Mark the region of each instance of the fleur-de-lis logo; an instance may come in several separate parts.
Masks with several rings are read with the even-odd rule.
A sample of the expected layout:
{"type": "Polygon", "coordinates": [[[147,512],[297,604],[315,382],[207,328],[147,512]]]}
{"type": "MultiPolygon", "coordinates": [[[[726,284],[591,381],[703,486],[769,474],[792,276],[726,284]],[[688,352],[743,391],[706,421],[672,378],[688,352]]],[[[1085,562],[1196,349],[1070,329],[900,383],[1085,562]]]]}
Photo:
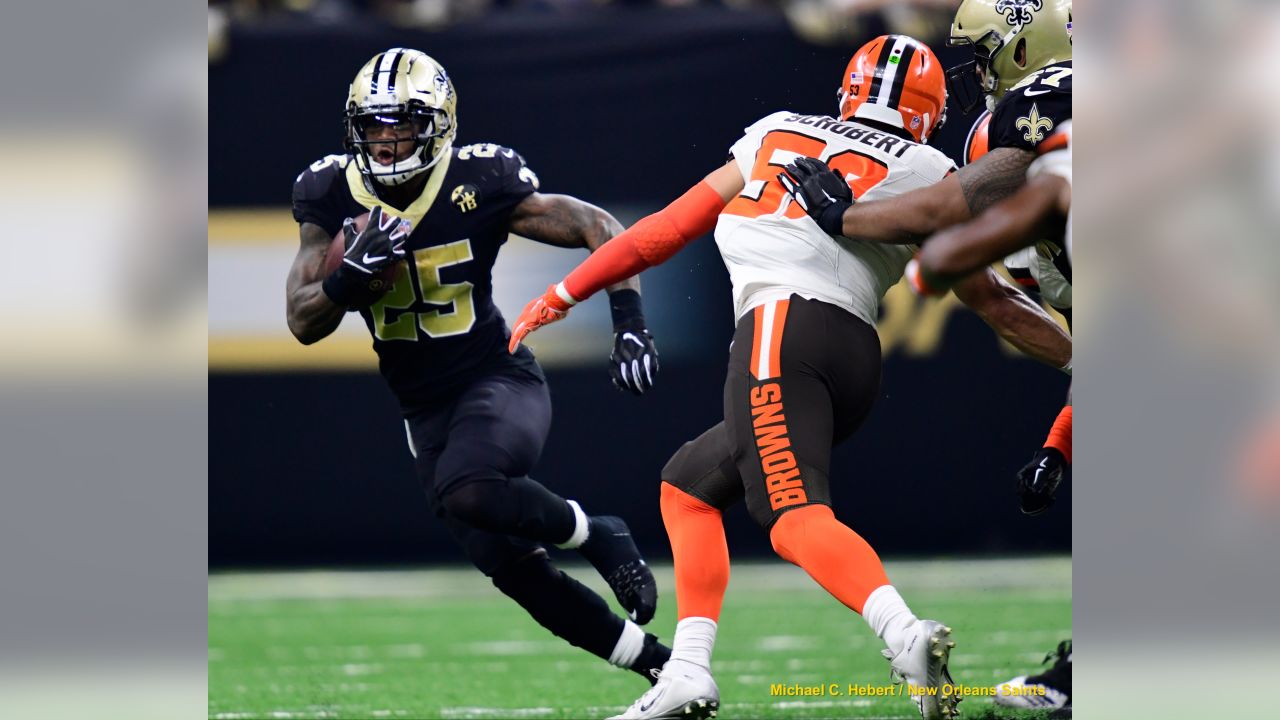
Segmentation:
{"type": "Polygon", "coordinates": [[[1043,9],[1043,0],[997,0],[995,7],[996,12],[1004,15],[1007,24],[1011,26],[1017,26],[1029,24],[1033,19],[1033,12],[1043,9]]]}
{"type": "Polygon", "coordinates": [[[1034,144],[1038,144],[1054,126],[1053,120],[1039,116],[1037,105],[1033,103],[1032,107],[1028,115],[1018,118],[1015,124],[1015,129],[1024,130],[1023,139],[1034,144]]]}
{"type": "Polygon", "coordinates": [[[434,77],[435,92],[446,100],[452,95],[452,89],[447,75],[443,69],[439,69],[434,77]]]}

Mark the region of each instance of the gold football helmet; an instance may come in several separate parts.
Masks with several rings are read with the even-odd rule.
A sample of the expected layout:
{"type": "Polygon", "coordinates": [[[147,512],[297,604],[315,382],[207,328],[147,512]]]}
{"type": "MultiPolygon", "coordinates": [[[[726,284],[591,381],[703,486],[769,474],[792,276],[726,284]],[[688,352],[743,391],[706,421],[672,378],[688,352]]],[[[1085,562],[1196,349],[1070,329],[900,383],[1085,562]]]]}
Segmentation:
{"type": "Polygon", "coordinates": [[[966,114],[976,108],[984,96],[988,98],[989,110],[1011,88],[1031,73],[1053,63],[1072,59],[1071,21],[1072,0],[963,0],[955,15],[950,32],[948,46],[973,46],[974,60],[948,69],[947,78],[950,92],[966,114]]]}
{"type": "Polygon", "coordinates": [[[456,93],[447,73],[439,63],[419,50],[394,48],[374,56],[360,69],[350,86],[345,113],[346,148],[353,156],[358,169],[368,179],[387,185],[398,185],[431,168],[450,151],[456,132],[456,93]],[[370,153],[374,145],[384,148],[383,156],[375,158],[370,153]],[[412,151],[404,158],[401,143],[413,143],[412,151]],[[394,131],[391,141],[379,128],[394,131]],[[389,152],[384,149],[389,145],[395,149],[389,152]]]}

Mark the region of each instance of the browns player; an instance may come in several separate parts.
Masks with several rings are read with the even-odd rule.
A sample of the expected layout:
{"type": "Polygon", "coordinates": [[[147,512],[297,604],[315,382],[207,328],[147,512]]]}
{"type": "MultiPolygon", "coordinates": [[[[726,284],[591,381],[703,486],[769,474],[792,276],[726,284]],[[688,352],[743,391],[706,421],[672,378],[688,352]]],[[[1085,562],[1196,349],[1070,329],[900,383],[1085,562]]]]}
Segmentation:
{"type": "MultiPolygon", "coordinates": [[[[361,68],[351,85],[345,115],[347,154],[324,157],[298,176],[293,189],[293,213],[301,228],[301,245],[287,280],[288,326],[300,342],[310,345],[333,332],[347,312],[358,311],[369,328],[382,374],[399,401],[418,475],[432,506],[474,564],[539,623],[572,644],[651,679],[670,651],[637,627],[653,618],[657,587],[621,518],[586,516],[577,503],[560,497],[526,476],[540,453],[550,422],[550,402],[544,375],[530,352],[506,353],[509,330],[492,300],[491,269],[509,232],[555,246],[597,248],[623,228],[610,214],[572,197],[538,193],[539,180],[515,151],[491,143],[453,147],[457,126],[455,90],[443,67],[420,51],[397,48],[378,54],[361,68]],[[550,564],[544,544],[577,549],[605,578],[631,619],[616,617],[600,597],[550,564]],[[346,235],[344,260],[332,274],[323,272],[330,241],[340,230],[346,235]],[[369,212],[370,220],[360,233],[349,218],[369,212]],[[389,290],[382,277],[391,266],[396,274],[389,290]]],[[[611,372],[620,387],[643,394],[658,370],[657,354],[645,326],[636,282],[627,281],[609,288],[616,334],[611,372]]]]}
{"type": "MultiPolygon", "coordinates": [[[[913,248],[831,238],[806,215],[780,183],[779,167],[799,157],[839,169],[838,184],[867,198],[887,198],[940,181],[955,169],[944,154],[924,144],[943,120],[946,97],[943,71],[931,49],[910,37],[889,34],[869,42],[854,55],[840,84],[840,118],[779,112],[759,120],[731,147],[731,160],[663,210],[636,223],[525,308],[513,328],[511,351],[528,332],[561,318],[576,304],[608,285],[661,262],[712,228],[732,281],[737,322],[724,389],[724,420],[681,448],[661,472],[661,510],[675,559],[678,621],[672,656],[655,688],[635,702],[621,718],[704,717],[719,705],[719,691],[710,673],[710,658],[730,568],[721,512],[744,499],[752,518],[767,531],[779,556],[805,569],[822,587],[865,619],[884,642],[893,673],[913,686],[912,696],[924,718],[953,717],[957,699],[940,688],[949,681],[950,628],[937,621],[917,619],[891,584],[873,548],[832,514],[829,476],[831,447],[850,436],[869,412],[878,390],[882,354],[875,326],[881,296],[899,280],[913,248]]],[[[1041,309],[991,271],[962,282],[957,294],[1012,343],[1048,363],[1062,365],[1070,356],[1069,339],[1041,309]]]]}

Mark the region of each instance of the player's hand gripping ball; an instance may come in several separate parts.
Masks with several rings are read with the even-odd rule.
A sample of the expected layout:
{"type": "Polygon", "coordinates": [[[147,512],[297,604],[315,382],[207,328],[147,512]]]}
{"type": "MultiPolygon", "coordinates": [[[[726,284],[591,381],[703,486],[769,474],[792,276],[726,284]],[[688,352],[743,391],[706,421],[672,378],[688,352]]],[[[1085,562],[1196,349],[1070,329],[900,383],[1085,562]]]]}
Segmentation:
{"type": "Polygon", "coordinates": [[[379,205],[370,212],[355,218],[347,218],[341,231],[333,238],[325,259],[325,292],[336,302],[350,308],[366,307],[379,299],[391,286],[398,270],[397,264],[405,258],[404,244],[411,230],[409,222],[383,212],[379,205]]]}

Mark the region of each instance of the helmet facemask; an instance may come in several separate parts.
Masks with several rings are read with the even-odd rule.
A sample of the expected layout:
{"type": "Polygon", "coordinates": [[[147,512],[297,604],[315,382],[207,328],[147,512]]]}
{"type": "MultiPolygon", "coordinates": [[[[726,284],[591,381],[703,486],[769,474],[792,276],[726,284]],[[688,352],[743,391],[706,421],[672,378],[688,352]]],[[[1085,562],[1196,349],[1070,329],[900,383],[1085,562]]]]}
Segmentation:
{"type": "Polygon", "coordinates": [[[382,184],[390,186],[400,185],[432,167],[449,151],[455,131],[446,112],[416,102],[404,104],[358,107],[354,105],[349,106],[345,118],[346,135],[345,146],[353,155],[358,168],[362,174],[382,184]],[[404,144],[411,144],[413,148],[405,155],[404,144]]]}
{"type": "Polygon", "coordinates": [[[967,114],[976,109],[986,97],[990,97],[998,87],[999,77],[993,66],[993,60],[998,53],[1005,48],[1005,40],[992,30],[975,40],[965,36],[950,36],[947,45],[954,47],[968,46],[973,48],[973,59],[947,69],[946,74],[947,85],[950,96],[955,99],[961,111],[967,114]]]}

